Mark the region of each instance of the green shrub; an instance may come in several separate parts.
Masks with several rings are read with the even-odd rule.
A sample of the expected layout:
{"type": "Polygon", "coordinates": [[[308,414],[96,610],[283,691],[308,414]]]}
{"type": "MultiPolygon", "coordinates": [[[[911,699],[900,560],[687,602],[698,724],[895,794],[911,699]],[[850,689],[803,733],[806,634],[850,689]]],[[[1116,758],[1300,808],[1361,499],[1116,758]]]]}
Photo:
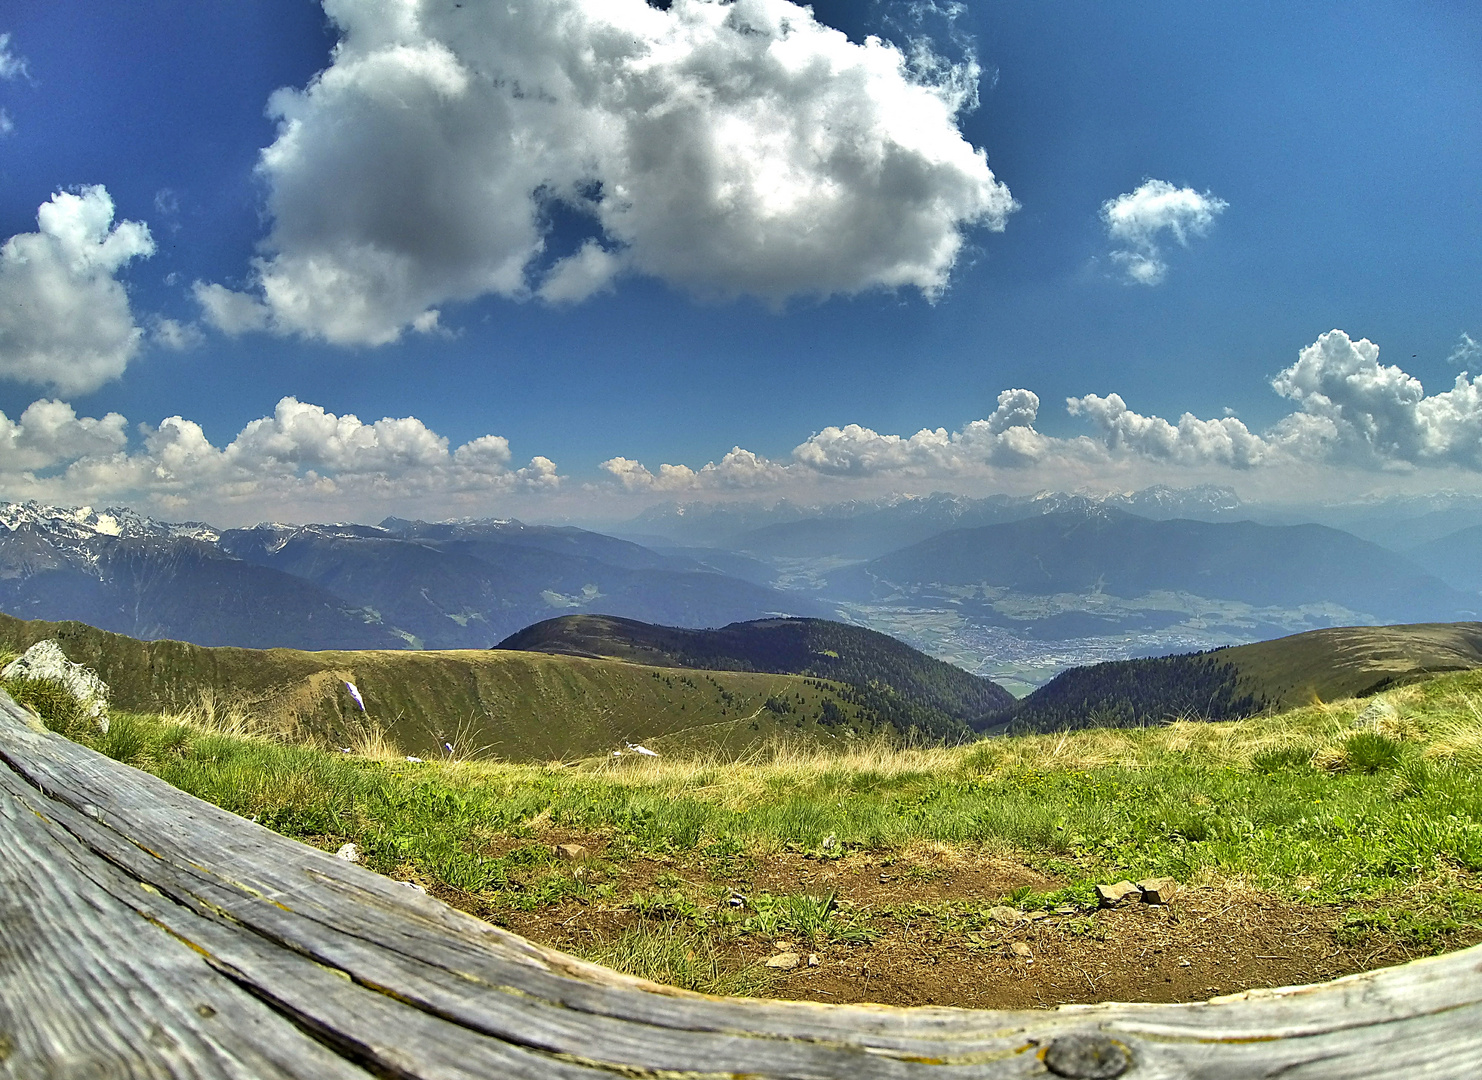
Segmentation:
{"type": "Polygon", "coordinates": [[[1350,770],[1371,774],[1397,765],[1401,756],[1401,744],[1395,740],[1374,731],[1361,731],[1349,736],[1343,743],[1346,761],[1350,770]]]}
{"type": "Polygon", "coordinates": [[[1310,769],[1312,764],[1312,750],[1296,745],[1283,745],[1262,750],[1255,754],[1252,760],[1253,771],[1261,775],[1272,775],[1280,772],[1310,769]]]}

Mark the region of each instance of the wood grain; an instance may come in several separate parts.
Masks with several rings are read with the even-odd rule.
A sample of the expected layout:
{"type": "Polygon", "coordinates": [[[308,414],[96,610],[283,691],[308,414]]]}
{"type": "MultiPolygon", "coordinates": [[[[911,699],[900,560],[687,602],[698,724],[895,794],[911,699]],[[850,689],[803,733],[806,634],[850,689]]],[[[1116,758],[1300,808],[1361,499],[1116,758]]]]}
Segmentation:
{"type": "MultiPolygon", "coordinates": [[[[894,1008],[712,998],[646,983],[534,945],[373,873],[277,835],[47,731],[29,714],[0,693],[0,1077],[260,1077],[555,1078],[721,1076],[872,1080],[924,1077],[1001,1078],[1051,1075],[1045,1052],[1058,1038],[1090,1036],[1132,1077],[1482,1077],[1482,947],[1310,987],[1255,992],[1195,1005],[1108,1004],[1022,1012],[894,1008]]],[[[1063,1069],[1079,1060],[1062,1041],[1049,1059],[1063,1069]]]]}

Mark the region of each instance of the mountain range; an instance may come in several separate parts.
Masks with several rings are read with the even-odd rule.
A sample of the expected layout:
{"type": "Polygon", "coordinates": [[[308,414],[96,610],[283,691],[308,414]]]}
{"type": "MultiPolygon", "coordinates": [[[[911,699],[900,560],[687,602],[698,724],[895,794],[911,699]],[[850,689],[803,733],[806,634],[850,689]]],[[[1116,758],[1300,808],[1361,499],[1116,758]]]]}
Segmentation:
{"type": "Polygon", "coordinates": [[[488,647],[523,626],[560,612],[591,610],[682,626],[709,626],[779,614],[807,616],[824,613],[817,601],[719,573],[693,560],[655,553],[632,543],[578,529],[528,526],[513,520],[432,525],[391,519],[381,525],[269,525],[219,532],[197,523],[173,526],[118,509],[99,511],[5,503],[0,514],[0,610],[25,618],[72,619],[144,639],[175,638],[205,645],[351,649],[488,647]]]}
{"type": "Polygon", "coordinates": [[[977,590],[986,599],[997,589],[1035,596],[1103,593],[1126,599],[1167,592],[1239,602],[1258,608],[1330,604],[1384,623],[1474,618],[1482,609],[1482,598],[1456,590],[1383,548],[1338,530],[1318,525],[1270,526],[1250,522],[1212,523],[1178,519],[1154,521],[1105,506],[1087,510],[1062,511],[1001,524],[954,530],[830,576],[833,594],[858,599],[879,598],[902,592],[977,590]]]}
{"type": "MultiPolygon", "coordinates": [[[[600,615],[677,628],[719,627],[777,616],[839,620],[879,631],[1024,694],[1068,667],[1101,661],[1195,651],[1336,625],[1467,620],[1482,610],[1482,532],[1465,528],[1418,543],[1420,529],[1467,520],[1477,501],[1459,497],[1390,506],[1419,529],[1408,553],[1397,552],[1323,524],[1247,520],[1253,511],[1225,487],[1158,488],[1106,496],[1054,493],[1025,497],[900,496],[820,507],[736,503],[661,507],[628,524],[626,536],[508,520],[425,522],[390,517],[378,524],[267,524],[221,531],[202,523],[167,524],[127,511],[0,503],[0,610],[28,618],[72,619],[146,639],[177,638],[201,644],[316,649],[484,649],[535,623],[568,614],[600,615]]],[[[1387,504],[1352,510],[1374,528],[1387,504]]]]}

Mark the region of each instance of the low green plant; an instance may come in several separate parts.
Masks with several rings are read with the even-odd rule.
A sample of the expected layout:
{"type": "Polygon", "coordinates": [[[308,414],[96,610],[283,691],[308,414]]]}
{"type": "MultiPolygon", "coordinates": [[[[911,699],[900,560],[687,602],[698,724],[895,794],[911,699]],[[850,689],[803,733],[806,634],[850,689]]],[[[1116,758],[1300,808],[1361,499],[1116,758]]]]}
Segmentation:
{"type": "Polygon", "coordinates": [[[1402,746],[1398,741],[1376,731],[1361,731],[1348,736],[1343,743],[1344,756],[1350,770],[1371,774],[1394,767],[1400,761],[1402,746]]]}
{"type": "Polygon", "coordinates": [[[683,922],[667,921],[655,923],[645,920],[588,950],[589,959],[628,974],[688,990],[717,995],[752,996],[762,993],[769,983],[765,970],[754,964],[731,966],[722,964],[723,945],[714,932],[683,922]]]}
{"type": "Polygon", "coordinates": [[[0,683],[13,699],[35,712],[49,729],[70,738],[86,737],[90,729],[97,729],[97,722],[89,716],[76,698],[58,680],[14,677],[0,683]]]}
{"type": "Polygon", "coordinates": [[[1252,769],[1259,775],[1270,776],[1286,771],[1302,771],[1311,769],[1313,753],[1310,748],[1292,744],[1288,744],[1259,750],[1252,759],[1252,769]]]}

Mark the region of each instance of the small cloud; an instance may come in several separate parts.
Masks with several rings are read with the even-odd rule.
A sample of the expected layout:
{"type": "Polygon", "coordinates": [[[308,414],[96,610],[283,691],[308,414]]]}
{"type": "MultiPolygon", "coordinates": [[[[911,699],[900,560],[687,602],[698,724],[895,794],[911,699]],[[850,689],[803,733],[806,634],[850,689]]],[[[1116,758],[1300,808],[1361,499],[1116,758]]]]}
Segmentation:
{"type": "Polygon", "coordinates": [[[169,318],[154,316],[150,321],[150,338],[156,344],[173,351],[184,351],[195,348],[204,343],[204,334],[196,323],[185,323],[169,318]]]}
{"type": "Polygon", "coordinates": [[[1470,334],[1463,332],[1456,347],[1448,358],[1453,365],[1466,367],[1467,370],[1482,360],[1482,344],[1472,338],[1470,334]]]}
{"type": "Polygon", "coordinates": [[[573,303],[585,300],[598,293],[612,291],[614,280],[623,267],[622,258],[604,249],[595,240],[587,240],[579,251],[558,261],[549,272],[538,292],[539,297],[549,303],[573,303]]]}
{"type": "Polygon", "coordinates": [[[203,316],[208,324],[228,335],[235,336],[247,331],[268,329],[270,321],[270,308],[247,294],[233,291],[219,284],[196,281],[192,287],[193,296],[202,309],[203,316]]]}
{"type": "Polygon", "coordinates": [[[1190,237],[1204,237],[1228,204],[1207,191],[1202,194],[1189,187],[1177,188],[1164,180],[1148,179],[1134,191],[1106,201],[1100,210],[1109,239],[1122,245],[1111,252],[1111,258],[1122,267],[1129,282],[1155,286],[1166,277],[1168,268],[1160,245],[1165,234],[1171,235],[1178,244],[1187,247],[1190,237]]]}
{"type": "Polygon", "coordinates": [[[30,76],[26,59],[13,51],[11,47],[11,37],[9,33],[0,34],[0,79],[11,80],[19,77],[29,80],[30,76]]]}

